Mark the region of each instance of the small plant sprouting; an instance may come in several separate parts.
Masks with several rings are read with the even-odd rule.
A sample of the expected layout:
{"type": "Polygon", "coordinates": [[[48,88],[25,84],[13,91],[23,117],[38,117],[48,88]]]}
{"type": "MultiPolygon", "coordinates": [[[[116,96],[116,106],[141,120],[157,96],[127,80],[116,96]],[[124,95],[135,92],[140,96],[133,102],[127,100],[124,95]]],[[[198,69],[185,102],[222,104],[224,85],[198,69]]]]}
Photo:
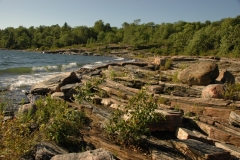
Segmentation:
{"type": "Polygon", "coordinates": [[[224,99],[227,100],[232,100],[239,101],[240,99],[240,84],[236,84],[226,83],[225,86],[225,90],[223,96],[224,99]]]}
{"type": "Polygon", "coordinates": [[[171,59],[167,59],[164,65],[164,66],[165,69],[169,69],[170,68],[172,64],[172,60],[171,59]]]}

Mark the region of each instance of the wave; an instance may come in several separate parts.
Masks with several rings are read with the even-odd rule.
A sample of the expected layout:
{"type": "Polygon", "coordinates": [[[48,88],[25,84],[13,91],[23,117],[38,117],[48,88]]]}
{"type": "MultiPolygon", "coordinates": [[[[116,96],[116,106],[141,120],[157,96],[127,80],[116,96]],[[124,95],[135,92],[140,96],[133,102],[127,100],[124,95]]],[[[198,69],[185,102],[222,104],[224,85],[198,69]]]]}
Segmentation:
{"type": "Polygon", "coordinates": [[[34,73],[51,72],[56,72],[70,70],[72,69],[73,70],[80,66],[75,62],[72,63],[60,65],[52,65],[42,66],[26,67],[10,68],[0,70],[0,75],[15,75],[30,74],[34,73]]]}
{"type": "Polygon", "coordinates": [[[113,59],[119,61],[124,60],[124,58],[120,57],[115,58],[117,59],[113,59]]]}
{"type": "Polygon", "coordinates": [[[61,70],[63,70],[64,71],[68,69],[75,68],[78,66],[76,62],[71,63],[62,65],[61,70]]]}

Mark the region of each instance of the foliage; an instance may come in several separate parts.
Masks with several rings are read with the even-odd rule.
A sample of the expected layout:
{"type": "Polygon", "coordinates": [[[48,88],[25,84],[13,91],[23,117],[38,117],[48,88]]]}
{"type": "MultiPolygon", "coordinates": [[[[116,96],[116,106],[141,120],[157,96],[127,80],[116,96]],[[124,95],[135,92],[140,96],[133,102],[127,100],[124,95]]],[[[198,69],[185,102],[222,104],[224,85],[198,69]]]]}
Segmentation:
{"type": "Polygon", "coordinates": [[[234,100],[239,101],[240,99],[240,84],[232,84],[228,83],[226,84],[225,85],[225,90],[223,95],[224,99],[229,100],[234,100]]]}
{"type": "Polygon", "coordinates": [[[152,97],[146,94],[146,92],[142,89],[138,94],[132,97],[129,101],[127,106],[122,110],[118,109],[115,111],[110,119],[110,121],[106,128],[106,131],[111,139],[115,141],[115,142],[125,146],[136,145],[140,145],[143,140],[143,135],[149,136],[150,132],[148,126],[151,122],[155,122],[158,121],[161,116],[155,112],[156,107],[157,109],[157,104],[155,103],[154,102],[152,97]],[[128,117],[124,119],[123,118],[123,117],[128,117]]]}
{"type": "Polygon", "coordinates": [[[152,22],[142,24],[140,19],[135,20],[131,23],[124,22],[121,28],[113,27],[108,23],[105,24],[101,19],[95,22],[93,27],[79,26],[73,28],[66,23],[62,26],[56,25],[48,26],[30,27],[28,28],[21,26],[17,28],[10,27],[0,30],[0,48],[17,49],[37,49],[42,50],[59,48],[79,45],[83,45],[89,47],[98,46],[98,44],[102,44],[102,45],[114,43],[119,45],[124,44],[127,46],[133,46],[136,48],[142,48],[149,49],[150,53],[162,55],[177,55],[181,54],[196,55],[208,55],[210,54],[215,55],[239,57],[240,43],[240,16],[233,18],[226,18],[219,21],[212,22],[208,21],[204,23],[200,22],[188,22],[180,21],[173,23],[168,23],[156,24],[152,22]]]}
{"type": "Polygon", "coordinates": [[[86,82],[86,84],[82,86],[79,86],[76,88],[77,94],[74,94],[73,96],[75,101],[80,104],[84,101],[88,101],[88,102],[92,101],[92,97],[95,95],[92,93],[93,84],[90,82],[86,82]]]}
{"type": "MultiPolygon", "coordinates": [[[[46,99],[41,99],[36,101],[35,108],[31,109],[26,113],[19,114],[13,119],[8,120],[0,124],[0,156],[6,159],[18,159],[22,156],[29,152],[30,149],[38,142],[45,140],[55,141],[56,142],[62,144],[68,143],[80,135],[80,130],[83,126],[86,119],[84,112],[70,108],[67,103],[62,100],[51,99],[49,95],[46,99]]],[[[4,117],[1,113],[0,118],[1,123],[4,117]]]]}
{"type": "Polygon", "coordinates": [[[169,69],[170,68],[172,64],[172,60],[171,59],[167,59],[164,65],[164,66],[165,69],[169,69]]]}
{"type": "Polygon", "coordinates": [[[171,80],[172,78],[172,82],[177,83],[179,82],[178,75],[178,71],[175,71],[177,72],[173,72],[175,73],[173,74],[171,80]]]}

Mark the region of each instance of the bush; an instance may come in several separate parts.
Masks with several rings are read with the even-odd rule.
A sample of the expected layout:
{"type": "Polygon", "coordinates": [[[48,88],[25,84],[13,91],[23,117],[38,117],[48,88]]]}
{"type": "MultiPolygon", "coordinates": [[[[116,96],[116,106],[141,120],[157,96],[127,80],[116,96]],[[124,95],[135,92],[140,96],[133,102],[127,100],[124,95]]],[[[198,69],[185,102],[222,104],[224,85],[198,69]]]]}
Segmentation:
{"type": "Polygon", "coordinates": [[[225,86],[225,90],[223,95],[224,99],[229,100],[234,100],[239,101],[240,99],[240,84],[233,84],[227,83],[225,86]]]}
{"type": "MultiPolygon", "coordinates": [[[[29,152],[36,143],[45,140],[50,140],[62,144],[68,143],[72,141],[77,138],[80,134],[80,130],[85,123],[86,118],[84,112],[70,108],[65,101],[61,100],[52,99],[49,95],[46,99],[41,99],[36,101],[36,110],[30,110],[26,113],[22,113],[12,120],[8,120],[3,123],[0,123],[0,157],[6,159],[18,159],[22,156],[29,152]]],[[[4,115],[0,114],[0,121],[3,122],[3,116],[4,115]]]]}
{"type": "Polygon", "coordinates": [[[143,135],[149,136],[150,132],[148,126],[151,122],[157,122],[161,116],[155,112],[156,107],[157,109],[157,104],[153,102],[153,97],[147,95],[145,91],[141,90],[138,94],[132,97],[129,101],[127,106],[122,110],[117,109],[113,114],[111,118],[109,123],[106,127],[106,131],[110,138],[116,142],[116,143],[121,144],[125,146],[129,146],[132,145],[136,146],[140,145],[143,140],[144,140],[143,135]],[[124,120],[123,118],[124,116],[129,118],[124,120]]]}

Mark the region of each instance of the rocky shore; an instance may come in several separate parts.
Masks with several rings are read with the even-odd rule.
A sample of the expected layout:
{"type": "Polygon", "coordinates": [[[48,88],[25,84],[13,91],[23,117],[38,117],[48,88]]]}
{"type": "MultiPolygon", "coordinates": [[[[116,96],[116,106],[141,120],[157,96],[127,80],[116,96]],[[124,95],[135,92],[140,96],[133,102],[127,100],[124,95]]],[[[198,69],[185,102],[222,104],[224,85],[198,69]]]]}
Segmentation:
{"type": "Polygon", "coordinates": [[[169,160],[178,159],[214,159],[223,160],[240,158],[240,107],[240,92],[232,93],[231,97],[225,97],[230,84],[240,84],[240,70],[239,66],[240,62],[238,59],[232,59],[213,57],[197,57],[175,56],[173,57],[156,57],[151,60],[145,61],[114,63],[90,69],[80,69],[74,72],[57,75],[33,86],[28,96],[30,103],[20,107],[19,112],[23,112],[29,109],[39,97],[50,93],[52,98],[58,98],[67,100],[71,106],[79,109],[83,109],[91,120],[88,129],[83,131],[83,138],[87,145],[88,151],[81,153],[68,153],[64,147],[46,142],[40,143],[34,154],[36,159],[42,159],[38,157],[47,157],[55,160],[87,158],[91,157],[97,159],[152,159],[156,160],[165,159],[169,160]],[[112,112],[120,106],[124,108],[131,97],[137,93],[143,87],[149,95],[153,95],[159,108],[154,111],[166,117],[154,124],[149,125],[152,135],[146,142],[149,152],[140,152],[114,144],[104,135],[103,130],[112,112]],[[87,82],[92,81],[97,78],[102,78],[104,82],[92,88],[94,95],[92,99],[94,103],[89,103],[85,102],[79,105],[71,101],[76,92],[76,88],[83,85],[87,82]]]}

